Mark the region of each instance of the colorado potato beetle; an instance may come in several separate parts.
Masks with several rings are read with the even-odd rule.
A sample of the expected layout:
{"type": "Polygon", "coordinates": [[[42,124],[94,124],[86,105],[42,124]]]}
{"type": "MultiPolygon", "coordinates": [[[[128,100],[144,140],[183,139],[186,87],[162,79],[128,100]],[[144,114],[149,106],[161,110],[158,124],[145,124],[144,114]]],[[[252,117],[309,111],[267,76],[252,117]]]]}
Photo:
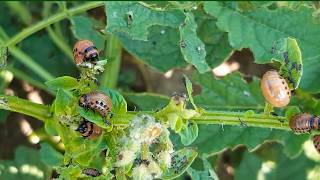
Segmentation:
{"type": "Polygon", "coordinates": [[[96,169],[92,168],[87,168],[82,170],[82,174],[84,174],[88,176],[96,177],[101,175],[101,172],[96,169]]]}
{"type": "Polygon", "coordinates": [[[77,129],[77,131],[79,131],[83,137],[90,139],[95,139],[100,136],[102,132],[102,128],[101,128],[93,123],[86,120],[82,121],[77,129]]]}
{"type": "Polygon", "coordinates": [[[283,107],[289,104],[291,96],[291,92],[285,79],[281,76],[280,76],[278,72],[274,71],[268,71],[262,77],[260,85],[263,95],[268,102],[275,107],[283,107]]]}
{"type": "Polygon", "coordinates": [[[98,50],[97,49],[91,41],[87,40],[81,40],[75,43],[73,50],[73,57],[76,64],[77,65],[79,65],[83,63],[84,62],[90,62],[95,64],[95,61],[98,60],[99,56],[98,50]]]}
{"type": "Polygon", "coordinates": [[[320,153],[320,135],[314,135],[313,138],[313,143],[316,150],[320,153]]]}
{"type": "Polygon", "coordinates": [[[302,113],[294,116],[290,119],[289,125],[292,130],[296,133],[306,133],[313,129],[316,130],[319,128],[319,122],[320,124],[319,117],[306,113],[302,113]]]}
{"type": "Polygon", "coordinates": [[[108,96],[101,92],[95,91],[88,93],[81,96],[79,102],[80,107],[89,108],[97,112],[104,117],[106,117],[111,110],[112,108],[112,101],[108,96]]]}

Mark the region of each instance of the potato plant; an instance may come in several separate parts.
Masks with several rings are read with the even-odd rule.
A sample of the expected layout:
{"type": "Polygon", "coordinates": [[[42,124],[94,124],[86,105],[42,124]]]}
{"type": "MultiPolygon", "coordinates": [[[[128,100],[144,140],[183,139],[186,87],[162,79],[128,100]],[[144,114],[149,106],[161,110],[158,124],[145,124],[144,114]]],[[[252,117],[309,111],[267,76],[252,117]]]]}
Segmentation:
{"type": "MultiPolygon", "coordinates": [[[[218,179],[319,179],[319,117],[319,95],[320,89],[318,64],[320,48],[319,2],[253,2],[191,2],[166,1],[158,2],[124,2],[108,1],[101,2],[4,2],[0,7],[5,15],[0,17],[0,53],[1,83],[0,108],[1,122],[9,121],[8,110],[35,118],[43,123],[43,127],[28,136],[40,136],[39,149],[22,146],[16,148],[13,160],[4,159],[0,160],[0,179],[182,179],[189,178],[197,180],[218,179]],[[222,77],[216,77],[213,72],[219,65],[229,63],[234,55],[245,51],[252,53],[255,64],[259,64],[265,68],[258,76],[238,70],[222,77]],[[179,82],[184,88],[184,92],[177,92],[174,86],[168,89],[172,95],[155,93],[147,88],[150,84],[148,70],[164,76],[178,70],[185,72],[179,82]],[[53,97],[51,103],[36,103],[26,99],[5,93],[13,78],[27,83],[53,97]],[[125,59],[129,59],[143,77],[146,92],[140,93],[127,86],[136,82],[138,77],[120,64],[126,64],[125,59]],[[82,46],[73,47],[76,42],[84,39],[93,42],[82,46]],[[91,52],[97,52],[100,56],[92,56],[91,52]]],[[[239,66],[247,66],[250,62],[244,61],[239,66]]]]}

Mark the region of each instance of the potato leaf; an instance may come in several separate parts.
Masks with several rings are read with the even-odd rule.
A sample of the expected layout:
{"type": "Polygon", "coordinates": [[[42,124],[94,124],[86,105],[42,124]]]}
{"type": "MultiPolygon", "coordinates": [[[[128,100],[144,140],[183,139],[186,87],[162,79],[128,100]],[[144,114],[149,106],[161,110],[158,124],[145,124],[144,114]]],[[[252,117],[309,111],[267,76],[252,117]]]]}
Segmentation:
{"type": "Polygon", "coordinates": [[[205,56],[206,57],[205,45],[197,36],[197,25],[194,19],[194,15],[191,13],[186,13],[186,18],[184,23],[179,27],[180,35],[180,48],[185,60],[196,67],[199,72],[202,73],[206,72],[210,69],[206,62],[205,56]]]}
{"type": "Polygon", "coordinates": [[[48,165],[49,166],[58,166],[63,165],[63,155],[52,147],[49,143],[43,142],[45,143],[41,143],[40,156],[42,161],[48,165]]]}
{"type": "Polygon", "coordinates": [[[181,132],[179,134],[181,139],[181,143],[185,146],[191,145],[190,144],[194,141],[195,141],[198,136],[198,125],[194,122],[190,121],[186,126],[182,128],[181,132]]]}
{"type": "Polygon", "coordinates": [[[45,82],[45,83],[50,89],[55,90],[62,89],[67,90],[71,90],[77,88],[79,84],[76,78],[75,78],[68,76],[64,76],[45,82]]]}
{"type": "Polygon", "coordinates": [[[180,176],[182,174],[186,171],[186,170],[192,163],[196,157],[198,153],[194,150],[190,148],[185,148],[178,151],[175,151],[173,155],[172,156],[172,165],[170,168],[165,171],[162,177],[164,179],[173,179],[180,176]]]}
{"type": "Polygon", "coordinates": [[[96,30],[94,25],[93,20],[85,16],[75,16],[70,19],[72,26],[71,28],[74,35],[78,40],[87,39],[93,41],[98,49],[103,49],[104,45],[104,36],[96,30]]]}
{"type": "Polygon", "coordinates": [[[261,8],[247,12],[240,12],[224,3],[216,2],[204,2],[204,8],[207,13],[217,18],[217,26],[222,30],[228,33],[229,41],[231,46],[236,49],[249,48],[253,51],[256,63],[270,63],[272,58],[271,50],[274,42],[281,38],[291,37],[296,38],[299,43],[303,57],[304,66],[303,69],[304,74],[301,80],[301,88],[310,92],[320,92],[320,83],[313,83],[318,82],[319,72],[319,64],[318,66],[320,48],[319,44],[320,30],[317,23],[314,23],[312,16],[313,10],[305,6],[301,6],[298,10],[293,10],[286,8],[279,8],[272,11],[266,8],[261,8]],[[303,24],[303,26],[297,25],[299,24],[303,24]]]}
{"type": "Polygon", "coordinates": [[[106,4],[106,12],[108,19],[107,27],[107,31],[115,34],[124,33],[129,39],[134,40],[138,40],[147,41],[148,37],[149,27],[156,25],[168,26],[177,28],[183,21],[184,16],[182,12],[178,10],[166,11],[155,11],[144,6],[138,2],[125,2],[107,1],[106,4]]]}

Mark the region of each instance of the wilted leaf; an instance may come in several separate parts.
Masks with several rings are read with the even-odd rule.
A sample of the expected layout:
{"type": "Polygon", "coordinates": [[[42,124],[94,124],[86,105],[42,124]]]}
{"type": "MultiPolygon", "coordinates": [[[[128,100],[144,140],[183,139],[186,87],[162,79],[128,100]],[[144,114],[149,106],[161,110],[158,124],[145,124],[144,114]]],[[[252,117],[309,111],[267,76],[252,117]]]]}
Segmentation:
{"type": "Polygon", "coordinates": [[[68,76],[64,76],[45,82],[45,83],[50,89],[55,90],[62,89],[67,90],[71,90],[76,88],[79,84],[76,78],[75,78],[68,76]]]}
{"type": "Polygon", "coordinates": [[[183,21],[184,16],[182,12],[178,10],[166,11],[155,11],[148,8],[142,5],[138,2],[125,2],[108,1],[106,4],[106,12],[108,19],[107,26],[107,30],[115,34],[124,33],[129,39],[134,40],[139,40],[148,41],[148,31],[151,26],[157,25],[168,26],[177,28],[183,21]]]}
{"type": "Polygon", "coordinates": [[[197,25],[194,19],[194,17],[192,13],[188,13],[187,12],[186,17],[184,24],[179,27],[180,33],[180,48],[185,60],[196,67],[199,72],[202,73],[206,72],[210,69],[206,62],[206,58],[205,60],[206,55],[205,46],[203,42],[197,37],[197,25]]]}
{"type": "Polygon", "coordinates": [[[178,151],[175,151],[173,155],[172,156],[172,166],[164,172],[163,176],[161,177],[164,179],[173,179],[179,176],[185,172],[186,170],[192,163],[196,157],[198,153],[194,150],[189,148],[185,148],[178,151]]]}
{"type": "Polygon", "coordinates": [[[292,10],[285,8],[281,8],[271,11],[265,8],[261,8],[248,12],[239,12],[219,2],[205,2],[204,7],[206,12],[217,18],[217,26],[222,30],[229,33],[229,41],[232,47],[236,49],[249,48],[253,51],[256,63],[269,63],[271,60],[271,49],[274,42],[281,38],[292,37],[297,39],[302,53],[304,67],[303,68],[304,74],[301,81],[301,88],[313,92],[318,92],[320,89],[320,83],[313,83],[318,81],[319,73],[318,66],[320,47],[319,43],[320,31],[318,24],[313,21],[312,14],[313,10],[306,7],[300,7],[299,10],[292,10]]]}
{"type": "Polygon", "coordinates": [[[189,101],[190,101],[194,108],[195,109],[197,108],[195,104],[192,96],[193,90],[192,84],[189,78],[185,75],[184,76],[185,80],[185,84],[188,96],[189,101]]]}

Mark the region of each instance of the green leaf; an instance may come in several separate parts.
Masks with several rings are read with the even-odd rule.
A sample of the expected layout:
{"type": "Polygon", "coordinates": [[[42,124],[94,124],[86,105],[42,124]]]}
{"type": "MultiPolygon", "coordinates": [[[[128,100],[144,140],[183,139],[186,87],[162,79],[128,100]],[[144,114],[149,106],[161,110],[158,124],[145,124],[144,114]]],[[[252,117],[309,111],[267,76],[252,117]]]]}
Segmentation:
{"type": "Polygon", "coordinates": [[[161,72],[165,72],[173,68],[183,67],[187,65],[187,64],[182,55],[179,44],[179,34],[178,30],[173,28],[161,26],[153,26],[149,28],[149,33],[148,40],[146,41],[131,40],[131,39],[122,34],[118,35],[119,39],[126,50],[142,61],[146,64],[152,67],[161,72]]]}
{"type": "Polygon", "coordinates": [[[246,152],[243,155],[240,165],[236,170],[234,176],[235,174],[235,179],[239,179],[256,180],[257,178],[258,172],[261,168],[262,164],[262,160],[258,157],[250,153],[246,152]],[[248,172],[250,172],[250,176],[248,176],[248,172]]]}
{"type": "Polygon", "coordinates": [[[0,71],[4,69],[6,67],[7,63],[8,52],[8,48],[4,47],[0,47],[0,71]]]}
{"type": "Polygon", "coordinates": [[[94,42],[94,43],[98,49],[103,49],[104,45],[104,36],[98,32],[95,28],[93,21],[93,20],[88,17],[84,16],[73,16],[70,20],[72,25],[71,29],[75,37],[80,40],[85,39],[87,39],[94,42]]]}
{"type": "Polygon", "coordinates": [[[229,7],[218,2],[205,2],[204,7],[205,11],[217,18],[217,26],[222,30],[229,33],[229,41],[232,47],[236,49],[249,48],[252,50],[255,58],[255,62],[260,63],[269,63],[272,57],[271,52],[271,48],[274,42],[279,39],[282,38],[292,37],[297,39],[302,52],[304,68],[303,69],[304,74],[300,85],[302,89],[312,92],[318,92],[320,89],[320,83],[315,84],[311,82],[316,82],[319,76],[318,65],[320,48],[319,43],[320,30],[317,23],[314,23],[312,17],[313,9],[301,6],[298,10],[292,10],[285,8],[281,8],[271,11],[265,8],[261,8],[248,12],[239,12],[229,7]],[[298,24],[303,24],[303,26],[296,25],[298,24]]]}
{"type": "Polygon", "coordinates": [[[50,89],[55,90],[62,89],[67,90],[71,90],[76,88],[79,84],[76,78],[75,78],[68,76],[64,76],[45,82],[45,83],[50,89]]]}
{"type": "Polygon", "coordinates": [[[194,150],[190,148],[185,148],[178,151],[175,151],[172,156],[172,166],[164,172],[163,176],[161,177],[164,179],[173,179],[180,176],[182,174],[186,171],[186,170],[192,163],[196,157],[198,153],[194,150]]]}
{"type": "Polygon", "coordinates": [[[108,96],[112,99],[112,107],[113,105],[111,112],[117,114],[125,114],[127,111],[127,104],[123,96],[118,92],[114,90],[103,87],[101,90],[102,91],[108,96]]]}
{"type": "Polygon", "coordinates": [[[230,106],[236,108],[248,108],[246,109],[255,108],[262,108],[264,104],[264,99],[262,95],[259,87],[259,83],[258,79],[254,78],[252,82],[248,84],[244,81],[239,73],[235,73],[227,75],[221,80],[214,78],[213,73],[206,73],[201,75],[199,74],[194,74],[193,79],[203,88],[200,94],[194,97],[195,102],[200,106],[206,109],[214,109],[225,106],[226,107],[230,106]],[[238,100],[241,99],[241,101],[238,100]]]}
{"type": "Polygon", "coordinates": [[[63,155],[59,152],[54,149],[51,145],[45,142],[40,144],[41,145],[40,154],[41,160],[49,166],[59,166],[63,164],[63,155]]]}
{"type": "Polygon", "coordinates": [[[232,53],[232,48],[229,44],[228,38],[228,34],[227,33],[220,30],[216,25],[216,19],[211,16],[208,15],[201,11],[197,11],[195,12],[194,12],[196,23],[197,21],[198,29],[197,27],[198,36],[205,45],[206,55],[206,62],[213,68],[219,65],[223,62],[228,59],[228,58],[232,53]]]}
{"type": "Polygon", "coordinates": [[[210,69],[206,62],[205,58],[206,56],[205,46],[203,42],[197,37],[197,25],[194,19],[194,17],[192,13],[186,13],[186,18],[184,24],[179,27],[180,33],[180,46],[182,54],[183,55],[185,60],[196,67],[199,72],[202,73],[206,72],[210,69]]]}
{"type": "Polygon", "coordinates": [[[73,97],[70,92],[66,91],[62,89],[59,89],[56,95],[56,98],[54,102],[54,111],[55,115],[59,117],[60,116],[71,115],[74,111],[75,113],[75,105],[73,97]]]}
{"type": "MultiPolygon", "coordinates": [[[[91,122],[92,122],[100,127],[107,129],[111,128],[110,127],[110,126],[107,122],[107,121],[111,121],[109,119],[107,120],[102,118],[102,116],[98,113],[97,113],[92,110],[88,110],[84,108],[80,107],[78,107],[78,111],[81,116],[87,120],[91,122]]],[[[112,118],[111,120],[112,121],[112,118]]]]}
{"type": "Polygon", "coordinates": [[[155,11],[146,7],[142,5],[138,2],[122,2],[110,1],[105,3],[106,5],[106,13],[108,18],[107,27],[107,31],[115,34],[124,33],[130,39],[135,40],[139,40],[148,41],[148,31],[151,26],[157,25],[168,26],[177,28],[183,21],[184,16],[182,12],[178,10],[162,11],[155,11]]]}
{"type": "MultiPolygon", "coordinates": [[[[276,55],[280,55],[280,59],[279,57],[276,58],[279,58],[282,65],[281,64],[280,70],[280,74],[287,79],[288,84],[291,89],[295,89],[299,86],[300,80],[302,76],[302,61],[301,52],[297,42],[296,39],[292,38],[284,38],[275,42],[275,45],[273,46],[273,50],[276,55]]],[[[275,59],[276,61],[280,61],[276,59],[275,59]]]]}
{"type": "Polygon", "coordinates": [[[0,179],[19,179],[26,180],[43,179],[47,179],[49,178],[51,174],[50,170],[40,159],[40,157],[39,152],[31,148],[26,147],[22,146],[19,146],[16,150],[15,155],[15,159],[13,160],[7,160],[3,161],[2,159],[0,162],[0,179]]]}
{"type": "Polygon", "coordinates": [[[196,170],[190,167],[187,170],[188,174],[190,175],[191,179],[196,180],[217,180],[219,179],[217,175],[214,171],[207,159],[204,155],[201,158],[203,165],[203,169],[202,171],[196,170]]]}
{"type": "Polygon", "coordinates": [[[195,104],[192,96],[193,90],[192,84],[189,78],[185,75],[184,76],[185,80],[185,84],[189,100],[193,106],[195,110],[196,109],[197,109],[196,105],[195,104]]]}
{"type": "Polygon", "coordinates": [[[134,108],[133,109],[137,110],[150,111],[154,111],[162,108],[168,104],[170,99],[166,96],[160,95],[161,94],[145,93],[123,93],[125,97],[125,98],[128,102],[128,104],[133,103],[134,108]]]}
{"type": "Polygon", "coordinates": [[[179,134],[181,139],[181,143],[185,146],[187,146],[191,144],[191,143],[195,141],[198,136],[198,127],[197,123],[191,121],[189,122],[188,122],[187,126],[183,128],[182,129],[180,133],[179,134]]]}

